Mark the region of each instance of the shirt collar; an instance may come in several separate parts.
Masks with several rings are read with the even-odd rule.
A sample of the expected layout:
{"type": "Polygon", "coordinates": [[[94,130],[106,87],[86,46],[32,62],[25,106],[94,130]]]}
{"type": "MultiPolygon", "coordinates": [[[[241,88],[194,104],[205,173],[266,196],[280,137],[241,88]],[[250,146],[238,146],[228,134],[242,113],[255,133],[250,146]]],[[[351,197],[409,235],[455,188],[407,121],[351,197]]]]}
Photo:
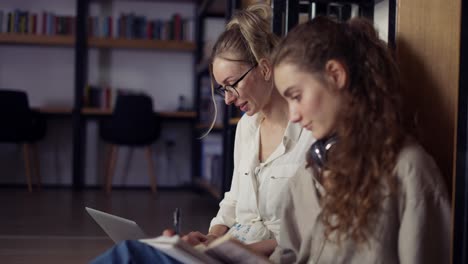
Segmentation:
{"type": "Polygon", "coordinates": [[[301,135],[303,131],[303,128],[297,123],[288,122],[282,141],[286,148],[287,147],[292,147],[298,142],[301,135]]]}
{"type": "MultiPolygon", "coordinates": [[[[283,142],[285,139],[293,141],[295,144],[299,139],[303,129],[299,124],[288,121],[288,124],[285,130],[285,132],[283,136],[283,142]]],[[[263,116],[258,113],[253,116],[251,116],[255,119],[250,128],[252,131],[256,131],[262,122],[263,116]]]]}
{"type": "MultiPolygon", "coordinates": [[[[297,123],[295,123],[288,121],[288,123],[284,133],[283,136],[281,144],[283,145],[284,149],[284,151],[288,151],[291,147],[292,149],[298,141],[303,131],[303,128],[297,123]]],[[[253,116],[254,120],[249,128],[250,129],[251,129],[253,134],[257,129],[258,129],[262,121],[263,117],[261,114],[258,113],[253,116]]]]}

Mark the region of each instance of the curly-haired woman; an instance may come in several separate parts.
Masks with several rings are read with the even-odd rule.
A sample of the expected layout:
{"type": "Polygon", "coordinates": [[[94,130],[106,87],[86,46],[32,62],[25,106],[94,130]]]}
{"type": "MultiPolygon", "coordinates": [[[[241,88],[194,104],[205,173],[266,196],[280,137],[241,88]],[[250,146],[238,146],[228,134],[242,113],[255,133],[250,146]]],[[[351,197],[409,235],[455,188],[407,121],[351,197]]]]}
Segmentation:
{"type": "Polygon", "coordinates": [[[400,83],[399,70],[385,43],[380,40],[372,24],[365,19],[357,18],[341,23],[325,17],[318,17],[293,29],[279,45],[274,54],[274,78],[277,89],[289,103],[290,120],[299,123],[311,132],[317,141],[310,150],[308,156],[308,170],[289,181],[278,246],[272,257],[276,263],[449,263],[450,239],[450,211],[446,188],[436,164],[410,134],[404,124],[401,112],[400,83]]]}

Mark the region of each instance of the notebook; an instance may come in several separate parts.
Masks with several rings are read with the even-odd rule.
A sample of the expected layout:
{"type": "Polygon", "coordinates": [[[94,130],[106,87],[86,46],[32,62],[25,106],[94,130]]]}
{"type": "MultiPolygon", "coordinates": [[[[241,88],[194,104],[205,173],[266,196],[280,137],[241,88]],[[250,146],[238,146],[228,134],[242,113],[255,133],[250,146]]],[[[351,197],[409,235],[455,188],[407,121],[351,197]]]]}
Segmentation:
{"type": "Polygon", "coordinates": [[[134,221],[130,220],[110,214],[87,207],[85,207],[86,210],[90,215],[98,224],[105,232],[116,244],[124,240],[135,240],[145,238],[147,237],[140,227],[134,221]]]}

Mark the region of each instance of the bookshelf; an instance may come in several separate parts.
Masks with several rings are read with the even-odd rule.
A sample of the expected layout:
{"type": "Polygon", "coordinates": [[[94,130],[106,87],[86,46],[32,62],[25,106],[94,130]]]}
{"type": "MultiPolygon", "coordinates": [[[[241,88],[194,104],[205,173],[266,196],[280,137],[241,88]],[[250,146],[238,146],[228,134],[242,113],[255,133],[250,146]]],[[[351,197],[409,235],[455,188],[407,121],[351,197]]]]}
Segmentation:
{"type": "MultiPolygon", "coordinates": [[[[196,112],[192,111],[158,111],[157,114],[163,118],[176,119],[196,119],[196,112]]],[[[46,114],[60,114],[67,115],[72,114],[72,108],[68,107],[42,107],[33,109],[37,111],[46,114]]],[[[104,116],[111,116],[113,109],[89,108],[83,108],[81,112],[83,115],[104,116]]]]}
{"type": "MultiPolygon", "coordinates": [[[[90,108],[85,106],[83,96],[86,85],[107,85],[113,88],[148,93],[153,97],[156,108],[169,110],[157,112],[167,124],[168,129],[175,130],[175,126],[185,128],[166,135],[160,140],[181,139],[178,145],[184,147],[184,161],[180,164],[185,168],[179,171],[183,180],[195,177],[190,174],[190,165],[197,162],[187,149],[193,148],[190,144],[192,137],[196,140],[197,132],[195,125],[197,111],[169,111],[177,108],[177,96],[184,95],[188,100],[186,109],[192,109],[191,103],[196,106],[197,102],[191,99],[194,94],[192,73],[197,46],[195,41],[147,39],[151,37],[133,36],[129,38],[108,38],[92,37],[87,23],[90,17],[112,16],[115,23],[122,12],[132,12],[139,16],[145,16],[150,20],[156,19],[169,20],[172,14],[178,13],[185,19],[195,19],[202,2],[193,0],[179,1],[162,0],[112,1],[76,0],[63,1],[59,0],[19,1],[9,0],[2,5],[3,18],[10,12],[14,12],[18,9],[37,14],[38,20],[36,33],[0,33],[0,47],[4,52],[12,55],[2,61],[9,66],[4,74],[12,77],[3,78],[3,87],[26,90],[30,96],[31,105],[38,111],[53,119],[60,118],[54,126],[72,127],[71,133],[64,135],[68,144],[71,140],[71,145],[62,145],[61,152],[70,155],[70,163],[63,166],[66,171],[70,170],[70,182],[68,173],[61,177],[68,180],[63,182],[79,189],[89,184],[86,167],[92,167],[88,153],[90,148],[96,142],[96,119],[106,118],[112,114],[112,109],[90,108]],[[74,28],[70,34],[64,35],[56,31],[45,35],[38,23],[44,12],[58,16],[69,16],[74,18],[74,28]],[[179,72],[182,76],[170,75],[175,72],[179,72]],[[167,91],[165,87],[174,87],[167,91]]],[[[4,22],[1,32],[8,31],[4,22]]],[[[54,167],[44,165],[45,171],[54,167]]],[[[95,150],[96,156],[101,152],[95,150]]],[[[114,23],[114,34],[117,28],[114,23]]],[[[175,148],[179,153],[181,148],[175,148]]]]}
{"type": "Polygon", "coordinates": [[[28,45],[52,46],[66,46],[73,47],[75,40],[75,38],[71,36],[54,36],[32,35],[26,34],[4,33],[0,33],[0,44],[28,45]]]}
{"type": "Polygon", "coordinates": [[[240,117],[233,117],[235,118],[230,118],[229,121],[229,125],[237,125],[238,121],[239,123],[240,117]]]}
{"type": "MultiPolygon", "coordinates": [[[[146,40],[126,39],[104,38],[88,38],[88,43],[89,47],[94,48],[125,49],[144,49],[165,50],[169,50],[183,52],[191,52],[195,51],[196,47],[195,43],[186,41],[162,40],[146,40]]],[[[72,47],[75,43],[75,36],[49,36],[25,34],[3,33],[0,36],[0,44],[28,45],[49,46],[63,46],[72,47]]]]}
{"type": "Polygon", "coordinates": [[[196,47],[195,43],[184,41],[162,40],[143,40],[121,39],[112,39],[94,38],[90,38],[88,41],[90,47],[101,48],[116,48],[139,49],[147,49],[166,50],[170,50],[182,52],[191,52],[195,51],[196,47]]]}

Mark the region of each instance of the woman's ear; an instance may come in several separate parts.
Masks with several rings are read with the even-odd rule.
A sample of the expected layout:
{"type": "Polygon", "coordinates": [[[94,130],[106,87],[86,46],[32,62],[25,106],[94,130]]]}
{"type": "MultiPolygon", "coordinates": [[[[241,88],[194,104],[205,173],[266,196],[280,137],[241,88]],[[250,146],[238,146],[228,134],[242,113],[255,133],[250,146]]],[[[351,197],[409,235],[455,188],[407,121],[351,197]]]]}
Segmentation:
{"type": "Polygon", "coordinates": [[[326,74],[330,79],[336,86],[338,89],[342,89],[347,87],[348,85],[348,71],[344,64],[337,60],[332,59],[327,62],[325,66],[325,70],[326,74]]]}
{"type": "Polygon", "coordinates": [[[272,66],[269,60],[264,58],[263,58],[259,60],[258,64],[261,71],[262,76],[264,77],[265,81],[269,81],[271,79],[272,75],[272,70],[273,72],[272,66]]]}

